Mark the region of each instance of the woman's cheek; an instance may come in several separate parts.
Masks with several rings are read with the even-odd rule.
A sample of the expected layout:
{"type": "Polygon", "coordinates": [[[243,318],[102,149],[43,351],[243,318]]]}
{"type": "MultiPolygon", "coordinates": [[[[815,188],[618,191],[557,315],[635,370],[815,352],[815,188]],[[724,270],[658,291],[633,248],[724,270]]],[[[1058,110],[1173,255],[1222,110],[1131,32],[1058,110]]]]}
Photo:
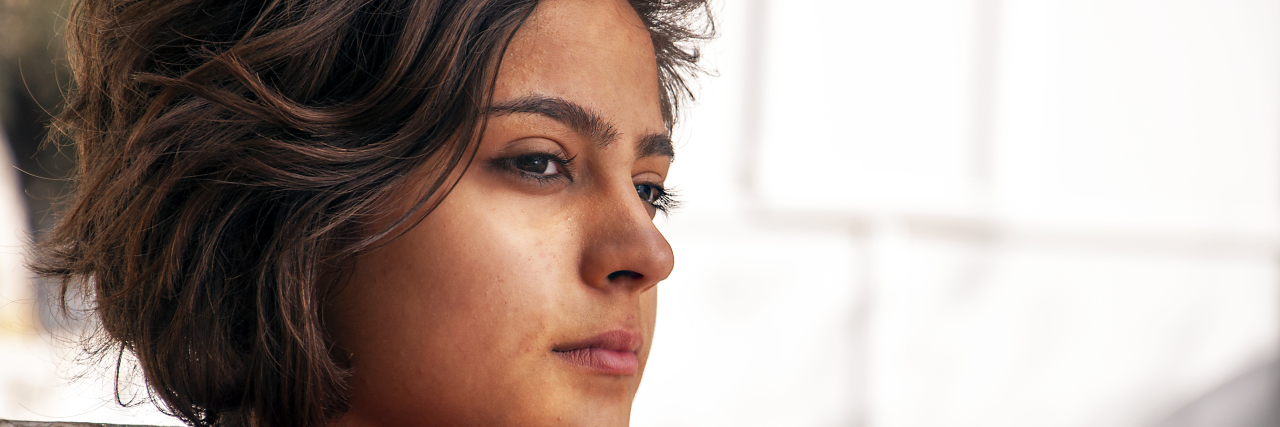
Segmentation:
{"type": "Polygon", "coordinates": [[[449,197],[453,200],[433,213],[420,228],[447,233],[441,241],[428,243],[422,250],[430,250],[435,247],[462,248],[466,250],[437,251],[431,267],[420,272],[420,276],[435,276],[453,301],[443,310],[462,309],[473,315],[490,315],[494,321],[511,321],[515,330],[530,328],[532,322],[546,322],[568,313],[559,309],[582,286],[576,270],[582,245],[575,243],[574,216],[550,201],[534,197],[504,194],[503,190],[479,186],[461,187],[449,197]]]}

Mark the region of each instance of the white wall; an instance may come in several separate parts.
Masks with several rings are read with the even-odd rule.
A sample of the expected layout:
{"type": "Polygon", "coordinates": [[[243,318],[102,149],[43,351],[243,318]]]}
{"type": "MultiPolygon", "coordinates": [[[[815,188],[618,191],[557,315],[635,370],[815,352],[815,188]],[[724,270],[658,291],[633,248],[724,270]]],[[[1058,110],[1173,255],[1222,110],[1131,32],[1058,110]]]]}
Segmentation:
{"type": "MultiPolygon", "coordinates": [[[[677,252],[676,272],[661,286],[659,334],[635,411],[637,425],[1069,426],[1154,426],[1217,387],[1275,361],[1280,328],[1277,265],[1280,211],[1280,1],[992,0],[736,0],[720,3],[723,36],[706,50],[720,77],[703,80],[702,101],[689,114],[672,179],[690,200],[664,227],[677,252]]],[[[1189,425],[1234,425],[1222,418],[1189,425]]]]}

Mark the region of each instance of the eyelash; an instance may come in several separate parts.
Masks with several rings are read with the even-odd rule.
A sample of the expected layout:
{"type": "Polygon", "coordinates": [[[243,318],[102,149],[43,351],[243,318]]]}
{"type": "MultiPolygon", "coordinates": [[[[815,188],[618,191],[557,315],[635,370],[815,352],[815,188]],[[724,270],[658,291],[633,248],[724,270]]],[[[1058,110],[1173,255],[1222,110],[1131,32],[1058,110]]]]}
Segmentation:
{"type": "MultiPolygon", "coordinates": [[[[554,180],[563,179],[573,183],[572,168],[572,162],[577,157],[567,158],[563,154],[547,152],[534,152],[506,158],[496,159],[492,162],[494,166],[513,174],[523,179],[533,180],[542,185],[547,184],[554,180]],[[544,159],[557,165],[558,173],[547,175],[541,175],[521,169],[516,165],[519,160],[544,159]]],[[[657,210],[667,214],[675,210],[680,204],[675,193],[659,184],[647,182],[643,182],[634,185],[646,185],[652,187],[658,194],[656,200],[650,204],[657,210]]],[[[647,199],[642,199],[649,203],[647,199]]]]}
{"type": "Polygon", "coordinates": [[[563,179],[573,183],[572,168],[572,163],[575,158],[566,158],[562,154],[546,152],[535,152],[494,160],[494,166],[511,173],[521,178],[533,180],[540,184],[547,184],[554,180],[563,179]],[[547,175],[542,175],[523,170],[517,166],[517,162],[526,159],[544,159],[555,165],[558,169],[558,173],[547,175]]]}
{"type": "Polygon", "coordinates": [[[641,183],[635,185],[647,185],[653,187],[659,194],[656,200],[650,204],[658,210],[662,212],[666,215],[668,215],[679,207],[680,203],[677,195],[674,190],[669,190],[661,185],[652,183],[641,183]]]}

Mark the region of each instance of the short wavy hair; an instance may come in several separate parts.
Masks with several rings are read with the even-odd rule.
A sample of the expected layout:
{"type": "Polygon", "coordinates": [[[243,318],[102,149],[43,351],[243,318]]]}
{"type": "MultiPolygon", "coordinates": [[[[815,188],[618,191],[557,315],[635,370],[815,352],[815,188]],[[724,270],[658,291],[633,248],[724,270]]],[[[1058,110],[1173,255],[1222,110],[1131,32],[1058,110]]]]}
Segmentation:
{"type": "MultiPolygon", "coordinates": [[[[39,274],[59,281],[63,310],[71,298],[87,295],[102,331],[89,353],[108,357],[135,356],[153,402],[193,426],[321,426],[346,410],[345,370],[322,323],[325,300],[355,254],[411,225],[413,216],[427,214],[456,181],[456,169],[466,166],[484,123],[501,57],[514,34],[538,4],[536,0],[83,0],[74,5],[67,33],[75,87],[54,128],[76,147],[79,165],[59,223],[37,247],[30,264],[39,274]],[[430,190],[391,227],[367,230],[410,185],[424,185],[430,190]]],[[[696,42],[714,31],[706,0],[629,0],[651,33],[660,76],[662,113],[668,128],[674,124],[680,102],[691,97],[685,79],[698,71],[696,42]]]]}

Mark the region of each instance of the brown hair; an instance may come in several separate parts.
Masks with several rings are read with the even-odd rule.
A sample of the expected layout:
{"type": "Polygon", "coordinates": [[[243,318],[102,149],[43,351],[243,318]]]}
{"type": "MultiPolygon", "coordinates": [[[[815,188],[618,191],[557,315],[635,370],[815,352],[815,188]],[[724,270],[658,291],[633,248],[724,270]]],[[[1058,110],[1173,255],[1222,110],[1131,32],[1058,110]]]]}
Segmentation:
{"type": "MultiPolygon", "coordinates": [[[[88,296],[105,338],[88,351],[101,356],[134,355],[154,401],[190,425],[320,426],[345,409],[344,368],[332,357],[320,310],[338,274],[354,254],[410,225],[411,217],[429,213],[442,190],[447,192],[482,129],[500,59],[512,36],[537,5],[537,0],[82,0],[73,8],[67,35],[76,88],[55,126],[78,148],[79,164],[74,190],[58,223],[31,260],[35,271],[61,281],[61,304],[78,295],[88,296]],[[412,170],[429,169],[428,194],[391,226],[371,233],[365,229],[392,199],[404,193],[412,170]]],[[[683,77],[696,70],[697,52],[687,42],[710,34],[706,0],[632,0],[631,4],[651,31],[661,80],[663,114],[669,128],[674,123],[679,100],[689,95],[683,77]]]]}

